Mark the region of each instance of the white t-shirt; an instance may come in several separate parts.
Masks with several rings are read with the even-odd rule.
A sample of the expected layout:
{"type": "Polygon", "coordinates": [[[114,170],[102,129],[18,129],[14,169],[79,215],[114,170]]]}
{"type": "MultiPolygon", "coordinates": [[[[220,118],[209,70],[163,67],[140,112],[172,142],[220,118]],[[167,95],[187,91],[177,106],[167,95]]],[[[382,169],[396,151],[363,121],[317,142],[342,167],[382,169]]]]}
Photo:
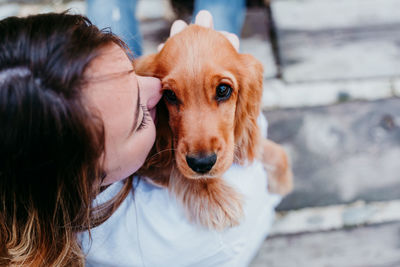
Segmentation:
{"type": "MultiPolygon", "coordinates": [[[[173,267],[187,266],[209,267],[213,266],[240,267],[248,265],[267,235],[274,218],[274,209],[281,200],[280,196],[267,193],[267,175],[260,162],[256,161],[246,167],[235,165],[231,166],[225,174],[223,178],[238,191],[244,195],[244,217],[240,225],[223,231],[207,230],[188,221],[181,206],[165,188],[158,188],[142,180],[134,179],[134,193],[129,195],[114,214],[106,222],[91,230],[92,241],[89,241],[89,236],[87,232],[80,234],[83,250],[86,254],[86,266],[100,267],[105,266],[119,266],[173,267]]],[[[109,187],[97,197],[96,201],[100,203],[108,200],[122,188],[122,182],[117,182],[109,187]]]]}

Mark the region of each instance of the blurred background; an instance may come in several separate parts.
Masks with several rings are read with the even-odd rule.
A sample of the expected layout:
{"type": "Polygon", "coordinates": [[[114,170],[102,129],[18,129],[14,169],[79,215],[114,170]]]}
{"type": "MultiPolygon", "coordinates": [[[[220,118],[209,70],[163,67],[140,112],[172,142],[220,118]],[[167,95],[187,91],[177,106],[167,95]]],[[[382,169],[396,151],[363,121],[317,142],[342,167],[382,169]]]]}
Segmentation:
{"type": "MultiPolygon", "coordinates": [[[[400,266],[400,98],[400,0],[255,0],[246,2],[244,23],[241,32],[241,52],[252,54],[264,64],[264,81],[263,110],[269,121],[269,138],[284,145],[290,156],[294,172],[295,186],[294,191],[284,199],[278,208],[277,219],[272,231],[251,266],[309,266],[400,266]]],[[[171,22],[178,17],[190,22],[194,1],[176,0],[138,0],[135,12],[143,41],[142,45],[144,54],[156,51],[156,46],[167,38],[171,22]]],[[[87,13],[86,1],[48,0],[29,0],[21,1],[0,0],[0,19],[12,15],[19,16],[70,9],[70,13],[87,13]]]]}

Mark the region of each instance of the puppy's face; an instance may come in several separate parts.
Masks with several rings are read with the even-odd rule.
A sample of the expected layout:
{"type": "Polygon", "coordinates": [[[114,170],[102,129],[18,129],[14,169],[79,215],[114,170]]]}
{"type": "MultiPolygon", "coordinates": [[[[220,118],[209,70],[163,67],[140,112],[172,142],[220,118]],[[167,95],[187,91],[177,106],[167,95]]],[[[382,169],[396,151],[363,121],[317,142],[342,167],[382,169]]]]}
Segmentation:
{"type": "Polygon", "coordinates": [[[161,51],[153,58],[152,69],[153,74],[162,80],[163,100],[169,112],[169,123],[173,136],[173,145],[175,152],[175,161],[178,168],[185,177],[194,179],[199,178],[210,178],[219,177],[227,170],[234,160],[235,152],[235,144],[238,138],[237,119],[241,120],[244,118],[237,118],[240,93],[247,85],[244,76],[251,76],[251,68],[247,69],[248,64],[246,55],[240,55],[223,35],[207,28],[192,25],[168,40],[161,51]]]}

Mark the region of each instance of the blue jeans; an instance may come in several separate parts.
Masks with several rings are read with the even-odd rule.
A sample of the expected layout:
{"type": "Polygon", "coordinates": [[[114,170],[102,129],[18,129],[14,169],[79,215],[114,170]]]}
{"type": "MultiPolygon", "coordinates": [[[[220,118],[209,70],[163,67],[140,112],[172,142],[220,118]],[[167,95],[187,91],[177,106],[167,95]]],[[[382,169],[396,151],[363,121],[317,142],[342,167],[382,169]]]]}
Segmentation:
{"type": "MultiPolygon", "coordinates": [[[[86,0],[87,4],[87,14],[89,18],[94,24],[100,28],[105,28],[110,27],[112,32],[119,36],[128,46],[132,51],[136,57],[142,55],[142,38],[139,29],[139,24],[135,16],[137,0],[86,0]]],[[[234,33],[240,37],[240,35],[245,15],[245,8],[246,0],[195,0],[194,14],[196,14],[201,10],[206,9],[213,15],[214,27],[217,30],[222,30],[234,33]]]]}
{"type": "Polygon", "coordinates": [[[106,28],[111,28],[111,31],[122,39],[126,43],[133,53],[134,57],[142,56],[142,38],[139,29],[139,23],[135,16],[137,0],[86,0],[87,4],[87,15],[91,22],[101,29],[106,28]]]}
{"type": "Polygon", "coordinates": [[[194,16],[201,10],[207,10],[213,15],[214,29],[219,30],[227,31],[231,33],[235,33],[239,38],[240,35],[245,16],[246,10],[246,0],[196,0],[194,7],[194,16]]]}

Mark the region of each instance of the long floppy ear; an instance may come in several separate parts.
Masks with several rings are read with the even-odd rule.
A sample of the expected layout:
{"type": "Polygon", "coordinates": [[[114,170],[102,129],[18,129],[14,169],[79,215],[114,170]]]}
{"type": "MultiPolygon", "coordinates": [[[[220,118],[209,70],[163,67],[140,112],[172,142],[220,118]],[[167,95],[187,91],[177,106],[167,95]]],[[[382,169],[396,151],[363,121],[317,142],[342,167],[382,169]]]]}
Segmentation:
{"type": "Polygon", "coordinates": [[[166,107],[164,102],[161,100],[157,107],[156,135],[156,139],[154,144],[143,165],[137,173],[140,175],[145,176],[152,179],[153,182],[159,185],[164,186],[168,186],[171,170],[172,166],[174,162],[174,156],[173,143],[172,132],[168,122],[169,120],[168,111],[166,107]]]}
{"type": "MultiPolygon", "coordinates": [[[[157,105],[156,136],[155,142],[144,164],[137,173],[138,174],[151,178],[152,182],[162,186],[167,186],[168,184],[172,165],[174,161],[173,138],[172,132],[169,123],[169,118],[168,111],[162,99],[157,105]]],[[[157,73],[157,54],[153,54],[136,59],[134,63],[135,70],[138,75],[159,77],[159,73],[157,73]]]]}
{"type": "Polygon", "coordinates": [[[136,74],[143,76],[155,76],[156,68],[156,62],[157,54],[149,54],[151,55],[142,56],[138,58],[134,59],[133,64],[136,74]]]}
{"type": "Polygon", "coordinates": [[[260,113],[262,93],[263,91],[263,68],[261,63],[252,56],[247,54],[241,54],[240,57],[241,64],[239,67],[239,89],[235,117],[235,162],[242,164],[248,161],[252,161],[257,156],[260,151],[260,142],[261,138],[260,131],[257,124],[257,119],[260,113]]]}

